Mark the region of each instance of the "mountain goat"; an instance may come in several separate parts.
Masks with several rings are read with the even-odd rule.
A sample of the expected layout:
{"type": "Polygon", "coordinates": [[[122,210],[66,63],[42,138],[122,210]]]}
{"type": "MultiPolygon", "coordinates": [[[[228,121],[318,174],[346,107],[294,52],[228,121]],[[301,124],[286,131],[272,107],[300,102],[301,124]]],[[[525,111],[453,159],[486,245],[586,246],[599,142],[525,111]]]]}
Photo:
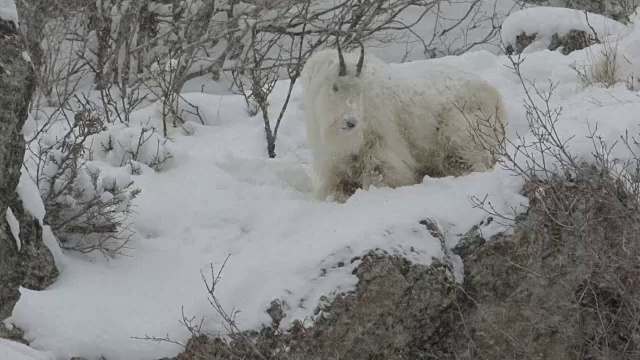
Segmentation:
{"type": "Polygon", "coordinates": [[[398,187],[420,183],[425,175],[433,177],[458,176],[474,171],[486,171],[495,164],[493,152],[503,140],[506,115],[501,95],[493,86],[476,76],[451,67],[423,62],[391,66],[370,55],[365,56],[364,48],[358,53],[342,52],[338,43],[338,50],[322,50],[312,55],[305,64],[301,77],[304,109],[307,119],[307,136],[313,160],[312,164],[319,181],[315,195],[322,200],[331,195],[342,204],[359,188],[367,189],[371,186],[398,187]]]}

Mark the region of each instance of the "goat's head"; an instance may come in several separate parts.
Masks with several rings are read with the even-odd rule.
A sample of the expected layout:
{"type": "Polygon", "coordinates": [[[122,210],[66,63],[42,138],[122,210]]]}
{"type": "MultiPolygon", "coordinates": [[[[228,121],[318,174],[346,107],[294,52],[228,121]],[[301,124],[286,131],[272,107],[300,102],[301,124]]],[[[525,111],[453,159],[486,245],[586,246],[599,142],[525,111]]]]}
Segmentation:
{"type": "Polygon", "coordinates": [[[338,40],[337,45],[337,58],[326,68],[326,72],[317,77],[317,96],[315,100],[317,107],[322,114],[322,134],[323,142],[328,143],[346,144],[348,142],[353,144],[358,143],[358,139],[362,139],[365,125],[363,121],[363,97],[366,92],[365,83],[362,78],[364,63],[364,48],[361,43],[361,50],[356,62],[355,54],[343,54],[338,40]]]}

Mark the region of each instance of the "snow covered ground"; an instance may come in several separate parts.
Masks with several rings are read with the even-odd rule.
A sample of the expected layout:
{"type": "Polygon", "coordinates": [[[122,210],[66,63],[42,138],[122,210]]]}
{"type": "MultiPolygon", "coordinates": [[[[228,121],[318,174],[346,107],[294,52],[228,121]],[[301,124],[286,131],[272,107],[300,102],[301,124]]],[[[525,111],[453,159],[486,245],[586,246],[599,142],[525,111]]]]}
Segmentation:
{"type": "Polygon", "coordinates": [[[36,350],[20,343],[15,342],[3,339],[0,339],[0,359],[7,360],[55,360],[52,354],[36,350]]]}
{"type": "MultiPolygon", "coordinates": [[[[376,247],[407,256],[411,261],[426,264],[443,255],[439,243],[417,222],[429,216],[447,229],[449,247],[454,246],[459,236],[487,217],[482,210],[473,208],[468,196],[487,197],[498,211],[508,212],[527,203],[519,193],[523,181],[500,169],[456,178],[426,179],[420,184],[401,188],[359,191],[344,205],[313,200],[309,194],[312,186],[300,87],[296,88],[280,131],[276,160],[266,158],[262,118],[247,116],[242,98],[189,92],[185,98],[201,107],[207,126],[192,118],[193,136],[177,135],[167,148],[175,157],[163,172],[144,171],[131,177],[142,191],[135,203],[137,213],[133,219],[136,233],[127,256],[108,261],[99,256],[90,259],[53,249],[61,274],[57,282],[44,292],[24,290],[10,321],[23,328],[33,348],[51,352],[56,360],[72,357],[143,360],[175,355],[181,349],[177,345],[133,339],[147,335],[186,341],[189,333],[180,323],[182,306],[187,317],[204,318],[204,329],[214,333],[222,330],[221,322],[209,304],[200,272],[208,273],[211,262],[217,270],[230,254],[216,293],[224,308],[242,310],[237,319],[241,328],[254,328],[270,320],[265,311],[272,299],[283,299],[290,307],[284,322],[311,317],[321,295],[353,289],[357,278],[350,273],[357,264],[350,259],[376,247]]],[[[558,130],[563,137],[575,136],[569,147],[574,153],[588,156],[592,150],[588,127],[596,124],[606,141],[613,142],[626,130],[638,131],[640,103],[637,92],[628,90],[623,84],[613,88],[594,87],[582,89],[570,64],[586,59],[588,49],[567,55],[546,51],[528,54],[521,68],[524,77],[540,84],[559,82],[551,105],[564,107],[558,130]]],[[[522,105],[523,89],[505,57],[482,51],[422,62],[425,67],[432,62],[445,62],[476,73],[499,88],[507,104],[510,138],[528,133],[522,105]]],[[[16,346],[0,342],[0,359],[49,359],[45,353],[30,353],[16,346]]],[[[272,100],[273,112],[278,111],[289,83],[281,81],[272,100]]],[[[134,121],[156,120],[157,112],[154,106],[132,114],[134,121]]],[[[102,168],[124,173],[107,156],[96,160],[102,168]]],[[[25,176],[21,185],[23,199],[35,191],[25,176]]],[[[483,230],[488,236],[505,228],[495,222],[483,230]]],[[[42,213],[35,200],[27,200],[33,213],[42,213]]],[[[50,232],[44,231],[49,246],[56,244],[50,232]]],[[[639,35],[634,30],[625,44],[632,44],[639,35]]],[[[619,146],[614,154],[623,158],[628,155],[619,146]]]]}
{"type": "MultiPolygon", "coordinates": [[[[206,317],[205,326],[212,331],[220,328],[220,321],[208,304],[199,271],[208,271],[209,262],[219,267],[230,253],[217,293],[224,307],[241,309],[238,320],[242,327],[255,327],[268,320],[265,310],[273,299],[283,299],[291,307],[286,320],[301,319],[312,314],[321,295],[337,290],[349,290],[355,285],[352,258],[376,247],[405,255],[415,262],[427,264],[441,255],[440,245],[418,222],[428,216],[449,228],[453,245],[457,234],[480,222],[486,216],[480,209],[472,209],[467,196],[489,194],[500,210],[519,205],[523,200],[517,193],[520,181],[499,171],[453,179],[427,179],[424,184],[395,190],[381,189],[358,193],[345,205],[313,200],[310,195],[309,156],[305,141],[304,116],[299,108],[300,92],[298,88],[283,124],[278,145],[279,159],[269,160],[265,153],[261,119],[247,117],[242,100],[231,96],[188,94],[186,99],[203,107],[209,127],[193,122],[194,136],[177,136],[171,147],[174,157],[172,166],[162,173],[146,172],[133,178],[143,192],[138,200],[134,225],[136,233],[129,256],[109,261],[97,257],[92,263],[72,255],[57,254],[61,277],[48,291],[36,292],[25,290],[11,320],[26,330],[33,347],[50,350],[59,357],[103,355],[109,359],[153,359],[178,352],[177,346],[131,339],[146,335],[163,337],[167,332],[173,339],[184,340],[189,333],[179,323],[182,305],[187,316],[206,317]]],[[[496,59],[488,53],[479,53],[478,57],[496,59]]],[[[143,110],[138,114],[144,118],[150,112],[143,110]]],[[[286,91],[287,83],[283,82],[279,90],[286,91]]]]}

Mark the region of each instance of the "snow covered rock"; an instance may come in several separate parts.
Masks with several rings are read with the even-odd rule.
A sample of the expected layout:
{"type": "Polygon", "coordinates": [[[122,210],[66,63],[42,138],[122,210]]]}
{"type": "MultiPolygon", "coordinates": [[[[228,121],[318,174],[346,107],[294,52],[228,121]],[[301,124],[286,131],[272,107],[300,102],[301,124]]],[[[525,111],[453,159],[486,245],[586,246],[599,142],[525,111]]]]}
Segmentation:
{"type": "Polygon", "coordinates": [[[507,54],[518,54],[545,49],[553,51],[558,50],[565,56],[574,51],[583,49],[597,43],[595,39],[587,34],[587,32],[580,30],[570,30],[567,34],[561,37],[557,34],[553,34],[550,39],[538,39],[538,34],[529,35],[525,33],[521,33],[516,39],[516,45],[515,49],[512,45],[506,47],[507,54]]]}
{"type": "Polygon", "coordinates": [[[624,24],[597,14],[572,9],[551,7],[536,7],[524,9],[513,13],[502,23],[501,34],[505,45],[505,49],[508,54],[517,54],[546,49],[554,51],[559,50],[565,55],[603,41],[609,38],[614,38],[624,34],[629,30],[624,24]]]}
{"type": "Polygon", "coordinates": [[[27,118],[28,105],[34,90],[35,82],[33,70],[30,63],[23,57],[23,51],[13,16],[15,6],[12,1],[0,1],[0,68],[0,321],[11,315],[13,308],[20,297],[19,286],[35,290],[45,289],[58,275],[51,252],[43,243],[40,219],[36,219],[24,209],[23,200],[17,191],[21,178],[21,172],[25,149],[22,128],[27,118]]]}
{"type": "Polygon", "coordinates": [[[640,4],[636,1],[632,0],[627,1],[613,0],[525,0],[523,2],[538,5],[548,5],[585,11],[603,15],[615,20],[625,22],[634,11],[634,6],[640,4]]]}

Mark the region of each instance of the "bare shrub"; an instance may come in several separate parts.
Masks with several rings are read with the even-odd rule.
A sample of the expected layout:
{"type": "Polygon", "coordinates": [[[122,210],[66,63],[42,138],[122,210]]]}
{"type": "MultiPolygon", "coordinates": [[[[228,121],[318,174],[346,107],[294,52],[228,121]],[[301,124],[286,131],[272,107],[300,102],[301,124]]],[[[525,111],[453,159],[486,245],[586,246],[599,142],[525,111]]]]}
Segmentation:
{"type": "Polygon", "coordinates": [[[152,70],[148,77],[151,85],[150,90],[161,103],[162,131],[165,137],[169,137],[169,127],[177,128],[180,127],[185,133],[190,134],[190,131],[181,115],[180,108],[180,99],[184,100],[181,95],[178,86],[178,75],[175,71],[183,66],[179,59],[171,59],[164,64],[162,64],[160,59],[155,60],[158,61],[152,65],[152,70]]]}
{"type": "Polygon", "coordinates": [[[481,46],[493,43],[499,35],[501,23],[515,6],[504,14],[498,12],[498,1],[467,0],[451,2],[439,1],[431,12],[435,18],[433,31],[423,36],[418,36],[419,41],[425,55],[430,58],[459,55],[475,49],[481,46]],[[466,10],[461,17],[453,18],[444,10],[451,5],[460,6],[465,4],[466,10]],[[471,32],[479,28],[487,28],[483,36],[477,39],[470,37],[471,32]],[[491,9],[487,12],[483,7],[491,9]]]}
{"type": "Polygon", "coordinates": [[[423,48],[425,56],[429,58],[439,56],[461,54],[479,45],[488,43],[497,36],[499,28],[497,10],[487,14],[481,11],[481,1],[477,0],[460,2],[456,5],[466,5],[467,11],[455,23],[445,17],[442,9],[445,5],[440,0],[426,1],[404,0],[385,1],[373,0],[346,0],[330,6],[319,1],[284,3],[274,9],[278,15],[272,18],[253,20],[242,44],[240,54],[230,69],[237,92],[245,97],[251,113],[257,114],[259,110],[264,121],[268,155],[274,158],[278,131],[294,86],[307,59],[316,49],[339,42],[344,49],[362,48],[365,44],[376,46],[398,42],[408,33],[415,35],[423,48]],[[276,118],[272,120],[268,111],[270,94],[284,74],[290,81],[286,97],[276,118]],[[426,16],[434,17],[434,31],[424,37],[412,31],[413,26],[426,16]],[[490,25],[485,37],[477,40],[467,41],[466,37],[473,27],[484,26],[486,22],[490,25]],[[417,9],[416,21],[404,23],[400,15],[407,9],[417,9]],[[449,34],[455,31],[461,36],[447,39],[449,34]]]}
{"type": "Polygon", "coordinates": [[[171,153],[167,151],[164,147],[168,139],[158,136],[155,128],[151,127],[140,127],[134,129],[134,141],[127,144],[123,144],[118,140],[115,141],[122,151],[121,160],[119,166],[129,165],[132,174],[139,174],[141,163],[151,168],[155,171],[159,171],[163,170],[165,164],[173,157],[171,153]]]}
{"type": "MultiPolygon", "coordinates": [[[[29,50],[39,71],[39,90],[47,106],[60,106],[74,92],[91,84],[100,94],[100,107],[109,121],[129,122],[129,114],[146,100],[162,102],[163,134],[168,137],[167,125],[189,131],[178,110],[181,90],[188,81],[207,75],[216,81],[231,81],[232,90],[245,96],[250,110],[255,114],[262,112],[268,156],[274,157],[278,131],[294,86],[304,62],[315,49],[328,45],[337,37],[346,48],[357,47],[361,42],[376,46],[413,38],[406,48],[421,46],[425,57],[459,54],[492,41],[497,35],[500,20],[496,10],[479,0],[463,0],[450,4],[440,0],[345,0],[334,4],[319,0],[302,2],[292,1],[273,1],[261,2],[180,0],[171,2],[147,0],[136,1],[118,0],[81,2],[77,1],[52,2],[44,0],[20,1],[21,10],[24,14],[29,50]],[[269,99],[276,82],[284,78],[292,79],[284,104],[276,115],[268,114],[269,99]],[[414,25],[427,18],[435,24],[429,34],[419,34],[412,30],[414,25]],[[468,33],[486,28],[486,36],[470,39],[468,33]],[[461,13],[452,18],[445,11],[453,6],[461,13]]],[[[36,102],[35,109],[40,110],[40,102],[36,102]]]]}
{"type": "Polygon", "coordinates": [[[151,77],[157,99],[162,99],[164,123],[176,127],[184,124],[177,110],[180,91],[186,82],[200,76],[209,75],[218,80],[222,74],[230,74],[236,92],[245,96],[250,111],[254,114],[260,111],[264,120],[267,151],[270,157],[275,157],[275,145],[279,128],[294,86],[304,63],[313,51],[328,41],[329,37],[337,35],[347,39],[345,46],[353,46],[387,30],[398,30],[411,27],[397,21],[398,15],[410,6],[419,6],[425,14],[433,9],[439,1],[395,0],[391,2],[348,0],[332,5],[317,0],[305,2],[280,2],[247,4],[232,2],[226,7],[216,7],[215,2],[195,7],[184,3],[180,14],[173,13],[171,31],[165,32],[134,50],[157,46],[161,43],[166,44],[168,50],[156,56],[151,77]],[[277,81],[285,77],[291,80],[285,102],[273,124],[268,111],[269,99],[277,81]],[[200,27],[194,24],[209,24],[200,27]]]}
{"type": "MultiPolygon", "coordinates": [[[[263,344],[256,344],[257,333],[252,331],[241,331],[236,321],[236,316],[240,311],[234,308],[230,312],[225,309],[219,301],[215,293],[216,287],[220,282],[222,273],[230,256],[229,254],[217,271],[210,263],[210,274],[201,273],[202,280],[205,286],[208,296],[208,301],[215,312],[220,318],[226,334],[211,340],[210,334],[205,333],[202,328],[203,319],[198,322],[186,316],[183,307],[181,324],[186,327],[192,337],[185,343],[172,339],[168,336],[162,337],[146,336],[133,338],[135,339],[176,344],[184,348],[183,354],[178,355],[177,360],[233,359],[246,359],[265,360],[271,357],[263,356],[263,344]]],[[[282,347],[275,352],[286,352],[286,348],[282,347]]],[[[262,330],[268,332],[271,328],[262,330]]],[[[274,341],[273,346],[278,342],[274,341]]]]}
{"type": "Polygon", "coordinates": [[[73,119],[68,116],[71,112],[63,109],[59,113],[64,120],[56,120],[56,116],[50,118],[41,136],[32,140],[28,145],[28,154],[26,160],[26,166],[32,178],[38,186],[46,210],[45,223],[51,226],[62,248],[85,253],[96,251],[112,256],[121,252],[132,233],[128,228],[127,217],[131,211],[131,202],[139,193],[138,189],[133,188],[133,182],[127,179],[104,175],[100,169],[89,161],[88,143],[93,136],[106,130],[106,124],[102,116],[89,108],[85,107],[73,113],[73,119]]]}

